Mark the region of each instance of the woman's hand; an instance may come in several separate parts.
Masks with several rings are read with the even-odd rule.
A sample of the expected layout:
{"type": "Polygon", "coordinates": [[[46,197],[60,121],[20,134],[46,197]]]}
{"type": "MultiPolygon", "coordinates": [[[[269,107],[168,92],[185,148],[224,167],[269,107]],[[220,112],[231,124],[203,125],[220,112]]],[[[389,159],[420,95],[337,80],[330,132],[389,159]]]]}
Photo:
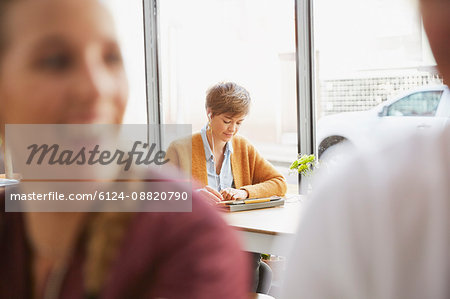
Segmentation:
{"type": "Polygon", "coordinates": [[[247,191],[243,189],[226,188],[226,189],[221,190],[220,193],[223,198],[223,200],[237,200],[244,199],[248,198],[249,195],[247,191]]]}
{"type": "Polygon", "coordinates": [[[207,199],[210,204],[216,204],[219,202],[224,200],[223,196],[216,190],[209,186],[205,186],[204,188],[198,189],[194,191],[196,192],[202,196],[207,199]]]}

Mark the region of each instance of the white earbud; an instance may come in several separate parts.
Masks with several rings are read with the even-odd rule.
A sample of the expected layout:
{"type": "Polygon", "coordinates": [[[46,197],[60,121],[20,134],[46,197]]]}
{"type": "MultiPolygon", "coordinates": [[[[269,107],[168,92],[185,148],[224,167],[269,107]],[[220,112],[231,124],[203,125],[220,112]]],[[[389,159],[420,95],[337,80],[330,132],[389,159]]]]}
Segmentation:
{"type": "Polygon", "coordinates": [[[208,115],[208,119],[211,120],[211,115],[213,114],[209,113],[208,115]]]}

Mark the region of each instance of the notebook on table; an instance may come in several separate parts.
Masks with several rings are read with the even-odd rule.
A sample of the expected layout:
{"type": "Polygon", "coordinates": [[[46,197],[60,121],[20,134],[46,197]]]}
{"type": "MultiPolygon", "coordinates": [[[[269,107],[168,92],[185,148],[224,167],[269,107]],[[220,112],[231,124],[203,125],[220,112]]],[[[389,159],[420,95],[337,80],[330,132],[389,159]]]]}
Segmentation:
{"type": "Polygon", "coordinates": [[[250,210],[266,208],[280,206],[284,205],[285,199],[277,196],[272,196],[274,197],[260,198],[241,200],[227,201],[219,203],[219,204],[223,210],[231,212],[250,210]]]}

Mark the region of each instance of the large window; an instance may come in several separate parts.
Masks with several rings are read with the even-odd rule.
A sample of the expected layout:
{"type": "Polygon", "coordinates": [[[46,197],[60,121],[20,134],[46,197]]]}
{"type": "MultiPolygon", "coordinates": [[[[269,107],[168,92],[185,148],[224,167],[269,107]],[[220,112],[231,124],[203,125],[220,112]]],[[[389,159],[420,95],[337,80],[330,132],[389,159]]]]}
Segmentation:
{"type": "Polygon", "coordinates": [[[295,50],[295,0],[290,0],[165,0],[159,2],[160,68],[161,99],[164,123],[189,123],[196,132],[207,123],[205,108],[205,91],[212,85],[221,81],[234,81],[249,90],[253,101],[250,113],[239,132],[251,141],[262,154],[267,159],[280,169],[294,188],[290,192],[296,192],[297,176],[288,176],[287,167],[297,154],[296,79],[295,50]]]}
{"type": "MultiPolygon", "coordinates": [[[[353,0],[315,0],[314,5],[314,57],[315,81],[316,143],[318,153],[322,154],[342,141],[347,141],[355,147],[359,147],[380,136],[384,138],[399,129],[424,128],[406,115],[433,116],[436,112],[442,91],[425,91],[427,85],[434,85],[443,83],[437,74],[435,66],[421,22],[416,1],[404,0],[369,0],[365,1],[353,0]],[[420,89],[387,107],[384,102],[411,89],[420,89]],[[380,118],[384,115],[399,116],[395,121],[384,121],[380,118]],[[383,134],[376,134],[379,127],[383,127],[383,134]]],[[[432,128],[432,120],[425,125],[432,128]]],[[[373,147],[378,143],[372,142],[373,147]]]]}
{"type": "Polygon", "coordinates": [[[124,63],[129,85],[129,94],[128,103],[124,119],[124,122],[130,124],[145,124],[147,120],[146,86],[144,44],[143,10],[142,1],[138,0],[120,1],[122,0],[105,0],[104,2],[108,7],[113,15],[123,56],[124,63]]]}
{"type": "MultiPolygon", "coordinates": [[[[156,101],[149,97],[158,108],[157,121],[164,123],[192,124],[193,131],[199,131],[207,122],[204,104],[206,89],[219,81],[233,81],[244,86],[250,91],[253,101],[251,112],[241,129],[241,134],[247,137],[263,155],[284,173],[292,187],[297,185],[297,177],[288,175],[287,168],[298,152],[297,143],[299,138],[301,151],[314,151],[320,155],[343,141],[348,141],[356,147],[366,142],[380,123],[386,129],[392,122],[379,120],[393,111],[394,103],[389,111],[387,103],[393,103],[392,98],[413,88],[420,88],[407,96],[422,115],[430,116],[425,126],[411,121],[395,127],[429,128],[433,126],[434,114],[439,115],[436,93],[418,98],[412,94],[427,91],[424,86],[442,84],[435,67],[415,1],[405,0],[365,0],[334,0],[163,0],[149,6],[158,8],[148,16],[159,26],[150,44],[153,53],[159,53],[150,60],[153,68],[149,75],[159,80],[153,88],[159,96],[156,101]],[[311,5],[313,23],[309,23],[311,5]],[[315,29],[309,33],[309,24],[315,29]],[[295,18],[297,8],[297,23],[295,18]]],[[[293,187],[288,192],[296,192],[293,187]]]]}

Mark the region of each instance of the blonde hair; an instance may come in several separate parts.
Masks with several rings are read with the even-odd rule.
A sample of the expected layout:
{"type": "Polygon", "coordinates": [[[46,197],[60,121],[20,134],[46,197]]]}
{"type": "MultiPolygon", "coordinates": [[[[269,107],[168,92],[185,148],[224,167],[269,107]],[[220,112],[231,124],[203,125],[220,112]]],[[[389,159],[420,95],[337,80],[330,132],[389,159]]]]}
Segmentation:
{"type": "Polygon", "coordinates": [[[247,115],[249,111],[251,99],[248,91],[244,88],[233,82],[221,82],[211,87],[207,90],[205,107],[211,109],[212,115],[229,114],[233,116],[240,115],[247,115]]]}
{"type": "Polygon", "coordinates": [[[118,257],[119,251],[127,228],[134,213],[127,213],[121,212],[113,213],[109,212],[107,213],[97,213],[92,216],[88,225],[85,245],[86,253],[86,258],[84,267],[85,275],[85,286],[86,294],[97,296],[100,292],[107,278],[110,269],[114,262],[118,257]]]}

